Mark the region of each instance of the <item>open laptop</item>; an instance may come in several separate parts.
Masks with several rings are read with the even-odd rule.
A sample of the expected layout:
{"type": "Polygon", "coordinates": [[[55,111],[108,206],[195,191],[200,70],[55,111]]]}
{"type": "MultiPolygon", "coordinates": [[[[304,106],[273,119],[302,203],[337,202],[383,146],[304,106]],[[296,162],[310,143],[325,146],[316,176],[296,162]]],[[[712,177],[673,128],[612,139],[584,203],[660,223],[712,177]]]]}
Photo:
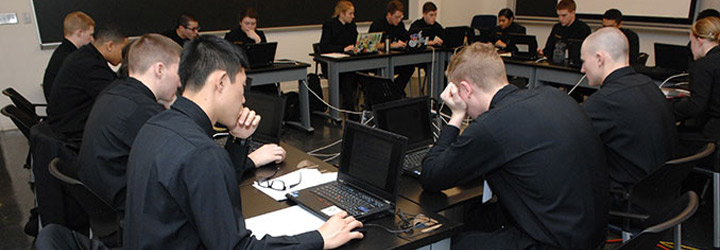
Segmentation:
{"type": "Polygon", "coordinates": [[[381,77],[360,72],[356,72],[357,80],[361,87],[364,97],[363,106],[366,110],[370,110],[373,106],[377,104],[402,99],[402,90],[394,83],[392,79],[381,77]]]}
{"type": "Polygon", "coordinates": [[[492,32],[491,30],[483,28],[472,28],[472,34],[468,34],[468,44],[474,43],[475,42],[479,42],[484,43],[491,42],[492,32]]]}
{"type": "Polygon", "coordinates": [[[582,39],[568,39],[567,41],[568,57],[568,66],[576,68],[582,68],[581,51],[582,44],[584,40],[582,39]]]}
{"type": "Polygon", "coordinates": [[[280,144],[281,133],[285,109],[286,97],[277,96],[249,91],[244,94],[246,100],[244,105],[255,111],[255,112],[261,116],[261,121],[257,128],[253,134],[250,143],[251,152],[265,144],[271,143],[280,144]]]}
{"type": "Polygon", "coordinates": [[[239,45],[245,52],[247,56],[251,69],[263,68],[272,66],[276,53],[277,46],[277,42],[270,42],[268,43],[246,44],[239,45]]]}
{"type": "Polygon", "coordinates": [[[403,171],[410,176],[419,177],[421,173],[422,160],[434,142],[431,126],[430,109],[430,100],[426,95],[425,97],[411,98],[375,105],[373,108],[375,122],[378,128],[408,137],[408,144],[403,167],[403,171]]]}
{"type": "Polygon", "coordinates": [[[468,35],[473,30],[467,26],[457,26],[455,27],[447,27],[445,30],[445,39],[442,45],[443,48],[456,48],[464,45],[465,39],[467,37],[472,37],[468,35]]]}
{"type": "Polygon", "coordinates": [[[373,54],[377,53],[378,49],[377,47],[379,43],[381,43],[382,36],[382,32],[373,32],[369,33],[359,33],[356,39],[355,45],[355,50],[348,53],[354,55],[373,54]]]}
{"type": "Polygon", "coordinates": [[[535,60],[537,57],[537,41],[535,35],[515,34],[508,34],[508,47],[515,48],[512,52],[512,58],[522,60],[535,60]]]}
{"type": "Polygon", "coordinates": [[[676,74],[688,71],[689,59],[692,53],[689,47],[680,45],[676,45],[659,43],[654,43],[655,63],[656,68],[666,69],[672,71],[676,74]]]}
{"type": "Polygon", "coordinates": [[[398,190],[399,175],[407,142],[406,137],[349,121],[345,124],[338,176],[336,181],[286,194],[287,198],[295,202],[319,217],[326,219],[341,211],[345,211],[359,220],[364,221],[394,213],[398,190]]]}
{"type": "Polygon", "coordinates": [[[409,39],[407,43],[406,50],[422,50],[426,49],[427,44],[431,37],[435,36],[429,27],[425,27],[423,28],[417,28],[409,30],[409,39]]]}

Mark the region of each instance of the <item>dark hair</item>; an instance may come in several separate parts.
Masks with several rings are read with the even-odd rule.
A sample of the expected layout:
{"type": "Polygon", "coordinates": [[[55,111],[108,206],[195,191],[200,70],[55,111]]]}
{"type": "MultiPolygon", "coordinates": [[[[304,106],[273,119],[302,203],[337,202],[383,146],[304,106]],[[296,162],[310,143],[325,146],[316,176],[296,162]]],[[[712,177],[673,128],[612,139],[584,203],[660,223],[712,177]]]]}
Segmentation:
{"type": "Polygon", "coordinates": [[[603,19],[612,20],[616,20],[614,21],[618,24],[622,22],[622,18],[623,18],[621,11],[620,11],[617,9],[610,9],[606,11],[603,16],[603,19]]]}
{"type": "Polygon", "coordinates": [[[257,11],[253,8],[247,8],[245,9],[239,13],[238,18],[238,22],[240,22],[246,17],[252,18],[254,19],[258,19],[258,15],[257,11]]]}
{"type": "Polygon", "coordinates": [[[246,57],[240,48],[218,37],[211,35],[203,35],[185,44],[181,53],[181,57],[178,72],[182,85],[182,89],[200,90],[203,87],[208,76],[215,70],[222,70],[226,71],[232,84],[236,75],[249,66],[246,57]]]}
{"type": "Polygon", "coordinates": [[[567,10],[571,12],[576,11],[577,5],[576,7],[576,3],[572,0],[561,0],[556,6],[556,10],[567,10]]]}
{"type": "Polygon", "coordinates": [[[177,20],[177,23],[176,28],[180,26],[181,26],[185,27],[189,25],[189,22],[193,21],[198,22],[196,18],[191,14],[186,12],[182,12],[184,13],[181,13],[177,20]]]}
{"type": "Polygon", "coordinates": [[[429,2],[424,3],[422,13],[424,14],[433,11],[437,11],[437,7],[433,2],[427,1],[429,2]]]}
{"type": "Polygon", "coordinates": [[[508,8],[503,8],[505,9],[501,9],[498,14],[498,18],[499,16],[503,16],[509,19],[512,18],[514,18],[514,14],[513,11],[508,8]]]}
{"type": "Polygon", "coordinates": [[[704,18],[713,16],[716,17],[720,17],[720,13],[717,10],[713,9],[706,9],[702,11],[698,13],[698,14],[695,21],[697,21],[704,18]]]}
{"type": "Polygon", "coordinates": [[[404,6],[400,1],[396,0],[391,0],[387,5],[387,13],[391,14],[391,15],[397,11],[403,12],[404,14],[404,6]]]}
{"type": "Polygon", "coordinates": [[[122,60],[120,68],[119,68],[117,73],[119,77],[124,78],[128,77],[129,75],[129,68],[128,53],[131,46],[134,42],[135,41],[130,41],[132,42],[129,42],[122,48],[121,53],[123,59],[122,60]]]}
{"type": "Polygon", "coordinates": [[[108,41],[119,42],[123,42],[126,36],[117,25],[111,24],[106,24],[102,25],[99,25],[95,30],[93,37],[96,43],[103,43],[108,41]]]}

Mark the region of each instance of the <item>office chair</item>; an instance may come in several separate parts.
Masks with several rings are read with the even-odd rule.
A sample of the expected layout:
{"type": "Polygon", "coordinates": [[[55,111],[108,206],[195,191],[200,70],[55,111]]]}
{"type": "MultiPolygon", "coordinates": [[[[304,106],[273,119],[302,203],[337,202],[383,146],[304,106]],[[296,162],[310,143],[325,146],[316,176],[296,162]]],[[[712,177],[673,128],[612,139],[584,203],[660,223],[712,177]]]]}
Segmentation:
{"type": "Polygon", "coordinates": [[[3,90],[2,93],[10,98],[13,103],[19,108],[23,110],[29,114],[32,114],[36,120],[40,120],[45,118],[45,116],[41,116],[37,114],[36,107],[47,107],[47,104],[38,104],[32,103],[18,92],[11,87],[10,87],[3,90]]]}
{"type": "MultiPolygon", "coordinates": [[[[27,113],[23,110],[11,104],[6,106],[0,110],[0,114],[1,113],[11,119],[11,120],[16,126],[19,130],[26,138],[29,143],[30,139],[30,128],[39,122],[33,115],[27,113]]],[[[31,150],[28,150],[26,161],[24,168],[29,169],[31,168],[31,150]]]]}
{"type": "Polygon", "coordinates": [[[497,25],[497,16],[493,15],[474,15],[471,22],[471,27],[476,29],[480,29],[493,30],[497,25]]]}
{"type": "Polygon", "coordinates": [[[100,240],[110,247],[116,247],[121,246],[122,239],[121,214],[117,211],[109,204],[103,200],[94,192],[74,176],[77,171],[73,169],[72,165],[65,162],[58,158],[54,158],[48,166],[50,174],[62,182],[64,187],[69,190],[69,192],[78,202],[89,217],[91,232],[91,238],[100,240]]]}

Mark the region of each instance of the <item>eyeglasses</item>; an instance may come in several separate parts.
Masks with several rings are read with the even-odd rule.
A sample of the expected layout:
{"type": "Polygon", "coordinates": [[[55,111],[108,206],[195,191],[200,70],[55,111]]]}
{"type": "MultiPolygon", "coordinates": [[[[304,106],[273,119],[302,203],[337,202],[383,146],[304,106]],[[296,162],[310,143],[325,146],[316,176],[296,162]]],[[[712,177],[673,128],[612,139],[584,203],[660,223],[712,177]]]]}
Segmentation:
{"type": "Polygon", "coordinates": [[[182,26],[185,27],[187,29],[194,31],[199,31],[200,27],[201,26],[194,27],[182,26]]]}
{"type": "Polygon", "coordinates": [[[298,172],[298,179],[297,183],[292,184],[288,185],[282,180],[272,180],[272,178],[276,176],[280,168],[278,168],[280,167],[276,168],[273,174],[267,177],[263,177],[259,179],[256,181],[259,186],[265,188],[269,188],[274,190],[283,191],[291,189],[295,187],[301,183],[302,179],[301,172],[298,172]]]}

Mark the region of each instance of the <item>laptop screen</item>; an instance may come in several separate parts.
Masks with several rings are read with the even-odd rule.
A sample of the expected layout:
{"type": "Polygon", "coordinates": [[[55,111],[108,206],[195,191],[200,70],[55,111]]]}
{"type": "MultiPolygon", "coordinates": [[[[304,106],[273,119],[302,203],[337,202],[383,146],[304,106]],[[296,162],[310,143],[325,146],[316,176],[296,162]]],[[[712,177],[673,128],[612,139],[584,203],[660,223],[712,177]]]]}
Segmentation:
{"type": "Polygon", "coordinates": [[[252,137],[260,141],[265,142],[280,143],[280,136],[285,107],[285,98],[282,97],[247,91],[244,95],[246,101],[244,105],[255,111],[255,112],[261,116],[261,121],[252,137]]]}
{"type": "Polygon", "coordinates": [[[353,122],[346,122],[344,129],[344,133],[338,177],[339,181],[353,185],[370,193],[378,196],[383,199],[394,202],[397,192],[397,183],[401,167],[403,163],[407,139],[403,136],[376,129],[353,122]]]}
{"type": "Polygon", "coordinates": [[[419,97],[417,98],[411,98],[375,105],[373,108],[377,126],[381,129],[394,133],[408,137],[408,148],[412,150],[424,147],[433,143],[433,139],[429,111],[429,97],[419,97]]]}
{"type": "Polygon", "coordinates": [[[381,42],[382,34],[381,32],[373,32],[371,33],[359,33],[356,39],[355,47],[357,53],[372,53],[377,51],[377,45],[381,42]]]}
{"type": "Polygon", "coordinates": [[[246,54],[251,68],[261,67],[266,66],[272,65],[275,57],[277,46],[277,42],[272,42],[268,43],[248,44],[242,45],[244,50],[246,54]]]}
{"type": "Polygon", "coordinates": [[[654,43],[655,63],[656,67],[671,69],[674,69],[680,71],[688,71],[688,65],[691,54],[690,48],[686,46],[667,44],[658,43],[654,43]]]}

